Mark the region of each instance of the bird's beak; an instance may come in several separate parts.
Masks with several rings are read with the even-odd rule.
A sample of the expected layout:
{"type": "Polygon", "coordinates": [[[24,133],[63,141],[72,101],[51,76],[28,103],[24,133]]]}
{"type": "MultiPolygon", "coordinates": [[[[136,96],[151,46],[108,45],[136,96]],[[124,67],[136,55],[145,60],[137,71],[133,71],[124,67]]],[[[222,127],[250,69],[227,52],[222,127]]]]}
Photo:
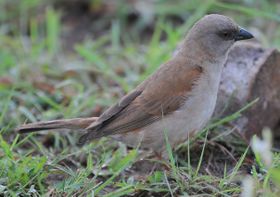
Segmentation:
{"type": "Polygon", "coordinates": [[[250,39],[255,37],[251,34],[251,33],[246,30],[242,28],[240,28],[238,34],[236,35],[234,40],[236,41],[250,39]]]}

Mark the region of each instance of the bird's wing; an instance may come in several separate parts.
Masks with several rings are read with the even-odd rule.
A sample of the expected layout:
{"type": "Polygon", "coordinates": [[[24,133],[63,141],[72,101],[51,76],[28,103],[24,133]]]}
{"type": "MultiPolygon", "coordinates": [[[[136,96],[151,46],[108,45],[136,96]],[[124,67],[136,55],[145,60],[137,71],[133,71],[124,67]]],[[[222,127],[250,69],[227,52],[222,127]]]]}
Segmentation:
{"type": "Polygon", "coordinates": [[[133,131],[144,127],[162,118],[162,116],[167,115],[179,109],[180,106],[185,103],[195,83],[203,72],[201,67],[197,66],[188,67],[180,66],[172,67],[174,64],[166,64],[147,80],[143,83],[134,91],[127,95],[117,104],[105,111],[99,119],[99,121],[97,121],[86,129],[87,133],[80,138],[79,143],[83,144],[87,141],[105,136],[123,133],[133,131]],[[172,75],[171,72],[176,73],[181,72],[185,73],[177,76],[172,75]],[[174,69],[178,69],[179,70],[174,72],[174,69]]]}

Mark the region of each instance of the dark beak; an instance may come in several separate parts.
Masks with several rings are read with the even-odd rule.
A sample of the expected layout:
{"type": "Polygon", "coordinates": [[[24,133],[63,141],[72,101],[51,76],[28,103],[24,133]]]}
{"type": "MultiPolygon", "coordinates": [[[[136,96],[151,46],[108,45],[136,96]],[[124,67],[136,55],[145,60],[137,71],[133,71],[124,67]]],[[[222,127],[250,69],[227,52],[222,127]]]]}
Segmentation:
{"type": "Polygon", "coordinates": [[[246,30],[242,28],[240,28],[240,29],[237,35],[236,35],[234,40],[236,41],[249,39],[254,38],[254,36],[246,30]]]}

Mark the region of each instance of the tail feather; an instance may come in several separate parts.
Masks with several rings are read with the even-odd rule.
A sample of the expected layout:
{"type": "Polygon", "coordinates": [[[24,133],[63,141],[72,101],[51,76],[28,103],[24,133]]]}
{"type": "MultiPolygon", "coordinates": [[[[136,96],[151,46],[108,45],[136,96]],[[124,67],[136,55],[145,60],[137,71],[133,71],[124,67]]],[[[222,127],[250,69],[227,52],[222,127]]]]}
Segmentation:
{"type": "Polygon", "coordinates": [[[87,128],[87,127],[98,119],[98,117],[91,117],[89,118],[82,118],[66,119],[56,120],[39,122],[35,123],[26,124],[16,128],[16,131],[20,133],[26,133],[38,131],[42,130],[59,129],[63,128],[66,129],[83,129],[87,128]]]}

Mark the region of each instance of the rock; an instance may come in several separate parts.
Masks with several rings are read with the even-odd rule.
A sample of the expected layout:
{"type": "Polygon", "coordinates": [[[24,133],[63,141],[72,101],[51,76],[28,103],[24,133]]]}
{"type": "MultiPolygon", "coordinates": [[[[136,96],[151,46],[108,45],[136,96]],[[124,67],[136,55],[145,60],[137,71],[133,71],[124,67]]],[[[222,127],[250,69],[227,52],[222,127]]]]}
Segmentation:
{"type": "Polygon", "coordinates": [[[236,127],[237,127],[243,137],[248,140],[255,134],[259,135],[264,127],[268,127],[275,131],[279,125],[280,121],[280,52],[275,49],[266,49],[257,44],[243,42],[235,45],[229,53],[229,56],[222,74],[221,82],[217,102],[215,113],[215,117],[229,115],[237,111],[254,99],[259,98],[258,102],[244,112],[242,116],[232,123],[236,127]]]}

